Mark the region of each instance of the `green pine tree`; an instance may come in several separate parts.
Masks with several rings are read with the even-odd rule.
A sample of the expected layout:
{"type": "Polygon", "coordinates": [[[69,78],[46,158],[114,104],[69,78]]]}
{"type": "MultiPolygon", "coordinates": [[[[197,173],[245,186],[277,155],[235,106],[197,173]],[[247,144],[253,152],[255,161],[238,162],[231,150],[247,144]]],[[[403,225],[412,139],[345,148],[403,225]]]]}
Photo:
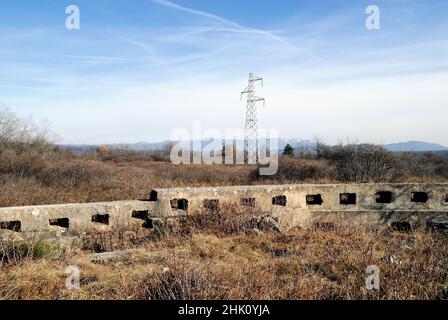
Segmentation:
{"type": "Polygon", "coordinates": [[[294,148],[289,144],[287,144],[284,149],[282,154],[285,155],[294,155],[294,148]]]}

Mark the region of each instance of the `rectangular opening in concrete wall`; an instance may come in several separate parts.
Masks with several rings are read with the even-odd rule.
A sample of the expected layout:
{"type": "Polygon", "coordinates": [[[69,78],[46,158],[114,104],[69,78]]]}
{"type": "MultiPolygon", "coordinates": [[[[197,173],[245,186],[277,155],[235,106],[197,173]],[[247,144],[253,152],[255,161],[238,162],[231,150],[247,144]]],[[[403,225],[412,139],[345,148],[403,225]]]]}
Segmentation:
{"type": "Polygon", "coordinates": [[[410,223],[411,222],[405,221],[398,221],[396,222],[392,222],[391,225],[392,229],[398,231],[402,231],[407,232],[412,231],[413,228],[412,227],[410,223]]]}
{"type": "Polygon", "coordinates": [[[188,208],[188,200],[186,199],[172,199],[171,201],[170,199],[171,208],[181,210],[185,210],[185,212],[188,208]]]}
{"type": "Polygon", "coordinates": [[[154,224],[152,219],[148,218],[147,218],[143,224],[142,227],[148,229],[154,229],[154,224]]]}
{"type": "Polygon", "coordinates": [[[376,203],[391,203],[393,199],[393,193],[389,191],[378,191],[375,195],[376,203]]]}
{"type": "Polygon", "coordinates": [[[142,227],[148,229],[154,229],[153,220],[148,217],[149,213],[149,211],[147,210],[135,210],[133,211],[132,212],[132,218],[133,218],[145,221],[144,222],[142,225],[142,227]]]}
{"type": "Polygon", "coordinates": [[[217,212],[219,209],[219,200],[217,199],[205,199],[204,201],[203,199],[203,204],[204,208],[205,208],[214,212],[217,212]]]}
{"type": "Polygon", "coordinates": [[[306,204],[309,205],[321,205],[323,202],[321,194],[314,194],[312,195],[306,195],[306,204]]]}
{"type": "Polygon", "coordinates": [[[356,203],[356,193],[340,193],[340,204],[345,205],[355,205],[356,203]]]}
{"type": "Polygon", "coordinates": [[[287,197],[283,195],[278,195],[280,196],[274,196],[272,199],[272,203],[273,205],[282,206],[286,206],[287,201],[287,197]]]}
{"type": "Polygon", "coordinates": [[[255,207],[256,205],[256,199],[254,198],[241,198],[240,201],[240,205],[242,206],[251,207],[255,207]]]}
{"type": "Polygon", "coordinates": [[[418,203],[425,203],[427,202],[429,198],[428,193],[424,192],[412,192],[411,197],[411,202],[418,203]]]}
{"type": "Polygon", "coordinates": [[[445,202],[448,203],[448,194],[446,194],[445,197],[445,202]]]}
{"type": "Polygon", "coordinates": [[[313,228],[316,230],[334,230],[335,228],[335,224],[332,222],[316,222],[313,224],[313,228]]]}
{"type": "Polygon", "coordinates": [[[132,218],[134,218],[142,220],[146,220],[148,217],[149,211],[147,210],[134,210],[132,213],[132,218]]]}
{"type": "Polygon", "coordinates": [[[96,214],[92,216],[91,221],[97,223],[109,225],[109,214],[96,214]]]}
{"type": "Polygon", "coordinates": [[[49,219],[49,222],[50,226],[58,226],[64,228],[69,228],[69,218],[56,218],[52,219],[49,219]]]}
{"type": "Polygon", "coordinates": [[[448,230],[448,221],[428,221],[427,224],[428,229],[430,229],[433,231],[443,231],[448,230]]]}
{"type": "Polygon", "coordinates": [[[4,221],[0,222],[0,229],[13,230],[11,231],[20,232],[21,230],[21,221],[4,221]]]}
{"type": "Polygon", "coordinates": [[[149,201],[157,201],[158,197],[157,191],[153,190],[150,193],[150,197],[149,201]]]}
{"type": "Polygon", "coordinates": [[[446,221],[428,221],[427,224],[427,228],[431,230],[432,231],[444,231],[448,230],[448,220],[446,221]]]}

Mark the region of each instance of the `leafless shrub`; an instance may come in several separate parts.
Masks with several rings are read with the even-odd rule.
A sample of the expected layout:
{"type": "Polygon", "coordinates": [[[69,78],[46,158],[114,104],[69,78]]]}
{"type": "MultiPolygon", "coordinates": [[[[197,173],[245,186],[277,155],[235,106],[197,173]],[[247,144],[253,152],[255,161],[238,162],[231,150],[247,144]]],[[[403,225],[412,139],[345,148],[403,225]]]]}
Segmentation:
{"type": "Polygon", "coordinates": [[[52,145],[49,141],[49,132],[45,129],[38,128],[30,121],[25,121],[19,118],[7,109],[0,106],[0,173],[7,174],[14,174],[18,176],[29,176],[41,171],[45,166],[45,162],[49,157],[53,149],[52,145]]]}
{"type": "Polygon", "coordinates": [[[448,154],[421,153],[404,152],[397,155],[397,169],[401,174],[401,176],[408,177],[413,177],[437,179],[448,179],[448,154]]]}
{"type": "Polygon", "coordinates": [[[101,181],[105,181],[111,177],[108,171],[101,167],[92,166],[77,164],[73,165],[47,168],[41,171],[36,177],[46,186],[56,186],[59,188],[76,188],[90,184],[101,183],[101,181]]]}
{"type": "Polygon", "coordinates": [[[275,180],[281,182],[291,182],[316,181],[326,179],[332,179],[334,176],[334,170],[325,160],[316,160],[304,159],[288,156],[280,156],[279,159],[278,170],[274,175],[264,176],[259,175],[259,167],[251,172],[251,179],[260,181],[267,180],[275,180]]]}
{"type": "Polygon", "coordinates": [[[318,154],[323,158],[329,160],[331,164],[335,166],[336,170],[336,178],[341,181],[360,182],[384,182],[389,181],[395,176],[396,160],[393,154],[385,149],[381,146],[368,144],[351,144],[343,145],[341,144],[333,147],[322,147],[318,154]]]}

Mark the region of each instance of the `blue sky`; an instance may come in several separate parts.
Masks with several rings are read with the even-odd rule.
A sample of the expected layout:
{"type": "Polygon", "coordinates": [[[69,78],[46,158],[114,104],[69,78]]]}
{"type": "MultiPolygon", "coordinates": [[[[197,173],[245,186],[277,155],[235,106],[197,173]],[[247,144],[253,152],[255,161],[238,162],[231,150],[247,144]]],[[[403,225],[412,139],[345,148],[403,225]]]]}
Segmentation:
{"type": "Polygon", "coordinates": [[[203,127],[221,130],[240,128],[244,125],[245,106],[238,94],[246,85],[248,72],[253,72],[265,77],[265,85],[258,93],[266,98],[266,107],[259,110],[259,124],[262,128],[279,130],[280,137],[312,139],[317,136],[330,143],[347,140],[363,142],[385,143],[407,140],[424,140],[448,145],[448,95],[448,0],[418,1],[407,0],[369,1],[317,1],[285,0],[279,1],[165,0],[90,0],[80,1],[42,0],[4,1],[0,5],[0,103],[21,115],[48,120],[60,143],[109,143],[165,140],[173,130],[181,128],[192,129],[193,121],[201,121],[203,127]],[[68,31],[65,27],[65,7],[78,4],[81,14],[81,29],[68,31]],[[381,11],[381,30],[367,30],[364,25],[366,17],[365,8],[371,4],[377,5],[381,11]]]}

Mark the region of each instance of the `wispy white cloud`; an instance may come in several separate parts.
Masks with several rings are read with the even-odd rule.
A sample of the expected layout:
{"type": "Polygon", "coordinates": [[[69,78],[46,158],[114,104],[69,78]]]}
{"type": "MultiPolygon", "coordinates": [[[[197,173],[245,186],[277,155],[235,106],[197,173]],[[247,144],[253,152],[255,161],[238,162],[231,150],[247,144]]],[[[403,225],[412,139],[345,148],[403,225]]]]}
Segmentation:
{"type": "Polygon", "coordinates": [[[37,35],[41,35],[46,33],[49,30],[46,28],[31,28],[27,29],[7,28],[3,28],[0,32],[1,39],[4,41],[11,40],[24,39],[31,38],[37,35]]]}
{"type": "Polygon", "coordinates": [[[160,5],[180,11],[210,19],[234,28],[229,30],[233,32],[238,31],[242,33],[258,34],[266,36],[270,38],[284,43],[288,43],[285,39],[275,34],[271,31],[263,30],[255,28],[244,26],[231,20],[222,17],[208,12],[190,8],[175,3],[167,0],[150,0],[153,2],[160,5]]]}

